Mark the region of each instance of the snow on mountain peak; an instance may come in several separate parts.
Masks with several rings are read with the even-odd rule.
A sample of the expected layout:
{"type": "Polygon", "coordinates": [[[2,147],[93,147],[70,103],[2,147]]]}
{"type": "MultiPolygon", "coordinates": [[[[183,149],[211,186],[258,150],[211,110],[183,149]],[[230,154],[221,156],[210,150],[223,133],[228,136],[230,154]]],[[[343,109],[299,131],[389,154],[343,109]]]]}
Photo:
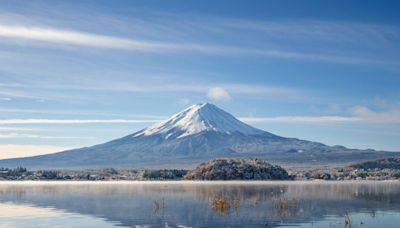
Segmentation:
{"type": "Polygon", "coordinates": [[[249,135],[260,134],[264,132],[255,128],[254,128],[240,121],[228,113],[210,103],[202,103],[193,105],[167,119],[138,132],[133,137],[141,136],[162,135],[167,139],[176,138],[181,138],[190,135],[196,134],[205,131],[213,131],[227,134],[238,133],[249,135]]]}

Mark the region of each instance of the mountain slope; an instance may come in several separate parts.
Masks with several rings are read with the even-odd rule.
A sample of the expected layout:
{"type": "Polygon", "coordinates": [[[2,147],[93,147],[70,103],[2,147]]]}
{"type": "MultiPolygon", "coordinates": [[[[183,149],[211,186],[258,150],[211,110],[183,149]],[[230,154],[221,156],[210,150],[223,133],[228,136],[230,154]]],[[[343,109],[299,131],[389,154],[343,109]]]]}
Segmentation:
{"type": "Polygon", "coordinates": [[[72,168],[113,167],[117,168],[130,167],[190,167],[209,158],[222,157],[258,157],[282,162],[299,163],[342,162],[359,161],[378,158],[385,156],[393,156],[397,154],[389,152],[379,152],[372,150],[354,150],[339,146],[331,147],[320,143],[278,136],[271,133],[254,128],[238,120],[230,114],[211,104],[206,103],[193,105],[168,119],[130,135],[103,144],[46,155],[24,158],[0,160],[0,166],[7,167],[23,166],[30,168],[72,168]]]}

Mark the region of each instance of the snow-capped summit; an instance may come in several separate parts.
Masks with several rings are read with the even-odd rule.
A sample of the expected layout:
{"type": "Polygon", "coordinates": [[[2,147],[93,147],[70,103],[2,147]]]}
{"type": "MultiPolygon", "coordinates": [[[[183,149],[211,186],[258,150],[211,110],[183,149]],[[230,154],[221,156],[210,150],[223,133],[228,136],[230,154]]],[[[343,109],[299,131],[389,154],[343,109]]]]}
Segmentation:
{"type": "Polygon", "coordinates": [[[174,115],[168,119],[144,129],[133,135],[134,137],[141,136],[161,135],[167,139],[173,139],[180,138],[206,131],[211,131],[228,134],[239,133],[245,135],[255,135],[265,133],[262,131],[252,127],[240,121],[230,114],[210,103],[202,103],[193,105],[182,111],[174,115]]]}

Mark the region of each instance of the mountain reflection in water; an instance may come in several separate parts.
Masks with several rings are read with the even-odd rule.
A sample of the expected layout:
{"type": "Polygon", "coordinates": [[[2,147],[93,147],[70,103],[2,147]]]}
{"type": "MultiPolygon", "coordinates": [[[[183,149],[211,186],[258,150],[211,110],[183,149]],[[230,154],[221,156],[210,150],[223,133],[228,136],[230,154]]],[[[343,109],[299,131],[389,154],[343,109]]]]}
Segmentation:
{"type": "MultiPolygon", "coordinates": [[[[265,226],[270,227],[286,225],[301,225],[306,227],[329,219],[329,227],[344,227],[347,212],[351,221],[361,227],[372,227],[370,220],[376,220],[387,227],[400,221],[400,182],[257,182],[124,182],[112,183],[108,182],[96,183],[73,182],[67,183],[54,182],[18,183],[5,182],[0,184],[0,202],[3,208],[14,208],[19,205],[28,205],[36,211],[46,214],[52,207],[52,212],[57,211],[57,216],[48,218],[61,219],[59,211],[102,219],[111,226],[115,225],[133,227],[137,225],[181,227],[219,227],[252,226],[256,227],[265,226]],[[386,213],[390,216],[375,218],[377,214],[386,213]],[[399,220],[393,221],[388,221],[396,218],[399,220]]],[[[0,216],[0,226],[6,221],[10,223],[13,215],[0,216]]],[[[74,227],[74,221],[63,218],[63,223],[74,227]]],[[[36,220],[34,215],[31,220],[36,220]]]]}

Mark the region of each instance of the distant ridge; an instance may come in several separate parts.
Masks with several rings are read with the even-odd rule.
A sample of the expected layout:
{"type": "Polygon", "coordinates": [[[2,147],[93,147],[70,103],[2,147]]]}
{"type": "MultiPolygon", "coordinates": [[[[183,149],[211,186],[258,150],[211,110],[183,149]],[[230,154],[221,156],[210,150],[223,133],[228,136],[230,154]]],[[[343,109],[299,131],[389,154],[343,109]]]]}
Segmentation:
{"type": "Polygon", "coordinates": [[[0,167],[11,167],[22,166],[33,169],[43,169],[47,168],[62,169],[111,167],[118,168],[147,168],[156,167],[183,168],[192,167],[200,162],[213,158],[226,157],[252,158],[257,157],[284,163],[299,164],[328,164],[353,162],[400,155],[399,153],[369,150],[348,149],[342,146],[328,146],[320,143],[292,138],[285,138],[253,127],[242,122],[223,110],[212,104],[205,103],[193,105],[167,119],[135,133],[103,144],[46,155],[24,158],[0,160],[0,167]]]}

